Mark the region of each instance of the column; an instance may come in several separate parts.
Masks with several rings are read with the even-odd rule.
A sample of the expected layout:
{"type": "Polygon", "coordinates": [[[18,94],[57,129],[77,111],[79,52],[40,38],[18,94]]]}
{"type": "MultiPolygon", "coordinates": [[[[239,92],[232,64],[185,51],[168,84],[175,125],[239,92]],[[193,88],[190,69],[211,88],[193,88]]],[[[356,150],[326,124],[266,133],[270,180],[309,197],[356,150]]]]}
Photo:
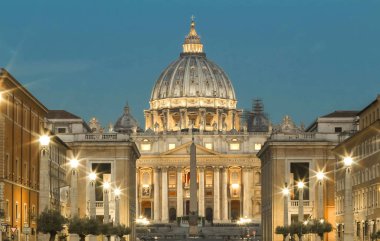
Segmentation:
{"type": "Polygon", "coordinates": [[[352,173],[351,167],[346,167],[345,174],[344,201],[344,241],[350,241],[354,240],[353,225],[354,220],[353,216],[352,203],[352,188],[351,177],[352,179],[351,171],[352,173]]]}
{"type": "Polygon", "coordinates": [[[163,167],[162,170],[161,174],[162,176],[162,204],[161,208],[162,212],[161,221],[164,222],[168,222],[168,186],[167,171],[167,167],[163,167]]]}
{"type": "Polygon", "coordinates": [[[299,196],[298,211],[298,220],[299,222],[303,222],[304,218],[304,211],[303,202],[304,204],[303,197],[303,186],[302,188],[298,188],[299,192],[299,196]]]}
{"type": "Polygon", "coordinates": [[[317,217],[318,219],[322,219],[324,218],[323,201],[323,180],[318,180],[318,184],[317,182],[318,188],[318,200],[317,217]]]}
{"type": "Polygon", "coordinates": [[[70,183],[71,184],[70,197],[70,209],[71,217],[77,216],[78,214],[78,191],[77,187],[78,181],[78,173],[76,168],[74,168],[70,171],[72,172],[70,183]]]}
{"type": "Polygon", "coordinates": [[[95,181],[90,181],[89,186],[89,196],[90,194],[89,201],[89,206],[90,206],[89,210],[89,214],[90,218],[96,218],[96,207],[95,202],[96,204],[95,197],[95,181]]]}
{"type": "Polygon", "coordinates": [[[213,182],[214,192],[214,199],[213,216],[213,220],[217,222],[220,221],[220,185],[219,187],[220,179],[219,177],[220,175],[219,167],[214,167],[214,178],[213,182]]]}
{"type": "Polygon", "coordinates": [[[105,187],[103,191],[104,208],[104,218],[103,222],[105,223],[109,223],[109,192],[108,187],[105,187]]]}
{"type": "Polygon", "coordinates": [[[177,217],[182,217],[183,215],[183,191],[182,174],[182,167],[178,167],[177,170],[177,217]]]}
{"type": "Polygon", "coordinates": [[[252,214],[252,210],[251,191],[251,184],[252,180],[249,179],[250,170],[252,170],[248,168],[244,168],[242,169],[243,175],[243,216],[246,217],[251,218],[252,214]]]}
{"type": "Polygon", "coordinates": [[[136,192],[135,209],[136,218],[138,218],[140,215],[140,209],[139,211],[140,207],[139,198],[138,199],[140,191],[139,186],[139,170],[140,169],[136,168],[136,189],[135,187],[136,192]]]}
{"type": "Polygon", "coordinates": [[[160,219],[160,195],[159,178],[159,170],[156,166],[154,169],[153,175],[154,181],[154,221],[158,222],[160,219]]]}
{"type": "Polygon", "coordinates": [[[204,180],[205,176],[204,167],[199,167],[199,195],[198,193],[199,201],[199,207],[198,205],[199,215],[201,217],[205,217],[205,178],[204,180]]]}
{"type": "Polygon", "coordinates": [[[221,213],[222,217],[222,221],[228,221],[228,203],[227,186],[227,168],[225,167],[223,167],[222,172],[222,196],[221,194],[222,200],[222,208],[221,213]]]}

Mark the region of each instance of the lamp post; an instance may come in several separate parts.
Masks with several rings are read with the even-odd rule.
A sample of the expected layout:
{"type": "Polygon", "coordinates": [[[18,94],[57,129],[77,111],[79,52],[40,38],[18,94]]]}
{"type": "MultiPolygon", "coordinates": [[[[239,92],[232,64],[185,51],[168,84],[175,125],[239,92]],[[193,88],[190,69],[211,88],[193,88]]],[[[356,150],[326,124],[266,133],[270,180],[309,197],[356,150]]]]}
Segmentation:
{"type": "Polygon", "coordinates": [[[352,174],[352,169],[353,159],[350,157],[344,157],[343,161],[345,168],[345,182],[344,203],[344,241],[353,241],[353,219],[352,200],[352,180],[351,182],[352,174]]]}
{"type": "Polygon", "coordinates": [[[284,226],[288,226],[288,210],[289,196],[290,192],[289,189],[287,185],[287,183],[285,183],[285,187],[282,189],[282,193],[284,198],[284,226]]]}
{"type": "Polygon", "coordinates": [[[120,209],[120,203],[119,205],[120,200],[121,190],[118,188],[117,187],[114,191],[115,199],[115,223],[114,221],[115,226],[118,225],[119,225],[120,221],[120,213],[119,215],[120,209]]]}
{"type": "Polygon", "coordinates": [[[318,202],[317,215],[318,219],[322,220],[324,218],[323,201],[323,181],[325,177],[325,174],[321,171],[319,171],[316,175],[318,182],[318,202]]]}
{"type": "Polygon", "coordinates": [[[302,222],[304,218],[304,214],[303,199],[303,190],[305,185],[303,181],[299,181],[297,184],[297,185],[299,192],[299,203],[298,208],[299,206],[298,211],[298,221],[301,222],[302,222]]]}
{"type": "Polygon", "coordinates": [[[97,176],[95,172],[91,172],[89,175],[90,182],[89,186],[90,184],[89,196],[90,194],[89,201],[89,214],[90,218],[96,218],[96,213],[95,196],[95,188],[96,180],[97,176]]]}
{"type": "Polygon", "coordinates": [[[110,184],[108,182],[104,182],[103,185],[103,193],[104,209],[104,218],[103,222],[105,223],[109,223],[109,194],[110,184]]]}
{"type": "Polygon", "coordinates": [[[71,217],[77,216],[78,214],[78,191],[77,187],[78,179],[78,171],[79,161],[76,159],[72,159],[71,161],[70,159],[71,174],[71,178],[70,182],[71,182],[70,202],[70,209],[71,217]]]}
{"type": "MultiPolygon", "coordinates": [[[[49,197],[51,196],[49,192],[51,191],[51,166],[49,153],[50,137],[47,135],[41,135],[39,138],[40,148],[41,152],[40,159],[40,194],[39,192],[40,200],[40,206],[42,211],[46,208],[51,209],[49,197]]],[[[18,173],[16,170],[16,178],[18,178],[17,173],[18,173]]]]}

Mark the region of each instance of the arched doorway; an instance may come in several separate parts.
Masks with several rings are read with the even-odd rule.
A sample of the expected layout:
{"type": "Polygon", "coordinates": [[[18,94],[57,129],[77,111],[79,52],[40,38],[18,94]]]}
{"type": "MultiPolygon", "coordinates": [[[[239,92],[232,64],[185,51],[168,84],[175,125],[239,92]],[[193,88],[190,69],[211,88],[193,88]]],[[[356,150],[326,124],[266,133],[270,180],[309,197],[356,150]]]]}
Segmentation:
{"type": "Polygon", "coordinates": [[[210,223],[213,221],[213,209],[209,207],[204,211],[206,211],[205,216],[206,221],[210,223]]]}
{"type": "Polygon", "coordinates": [[[169,222],[173,222],[176,221],[176,209],[172,207],[172,208],[169,209],[169,222]]]}
{"type": "Polygon", "coordinates": [[[231,203],[231,219],[233,220],[237,220],[240,216],[240,201],[238,200],[232,200],[231,203]]]}

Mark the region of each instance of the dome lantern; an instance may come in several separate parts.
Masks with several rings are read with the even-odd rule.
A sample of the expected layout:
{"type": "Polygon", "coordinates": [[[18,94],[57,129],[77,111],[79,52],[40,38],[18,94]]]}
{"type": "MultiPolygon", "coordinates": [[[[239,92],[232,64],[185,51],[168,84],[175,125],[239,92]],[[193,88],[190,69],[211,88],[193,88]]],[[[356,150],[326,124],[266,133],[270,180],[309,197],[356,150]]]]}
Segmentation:
{"type": "Polygon", "coordinates": [[[192,15],[192,19],[189,34],[186,36],[185,41],[183,45],[183,53],[203,53],[203,45],[200,40],[200,38],[197,33],[195,29],[195,25],[194,18],[192,15]]]}

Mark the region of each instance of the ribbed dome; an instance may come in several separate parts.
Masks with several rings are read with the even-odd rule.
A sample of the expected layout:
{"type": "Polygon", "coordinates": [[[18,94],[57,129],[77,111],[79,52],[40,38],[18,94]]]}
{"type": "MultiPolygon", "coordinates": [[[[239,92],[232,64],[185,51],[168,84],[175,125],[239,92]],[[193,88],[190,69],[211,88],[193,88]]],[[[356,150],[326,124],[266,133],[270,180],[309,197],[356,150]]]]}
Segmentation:
{"type": "Polygon", "coordinates": [[[183,46],[183,51],[178,59],[169,65],[162,73],[156,82],[151,95],[151,101],[169,98],[190,97],[196,97],[215,98],[231,100],[236,100],[234,90],[230,80],[222,69],[217,65],[206,58],[200,38],[195,31],[195,24],[192,20],[189,33],[186,37],[183,46]]]}
{"type": "Polygon", "coordinates": [[[215,64],[207,59],[204,55],[198,54],[182,54],[180,58],[168,66],[159,77],[152,92],[151,100],[180,97],[207,97],[227,99],[235,100],[235,94],[231,82],[223,70],[215,64]]]}
{"type": "Polygon", "coordinates": [[[141,131],[141,130],[138,123],[135,119],[131,114],[129,109],[129,105],[127,103],[125,107],[124,106],[124,111],[123,115],[119,118],[115,124],[114,129],[116,132],[127,133],[132,133],[136,132],[141,131]]]}

